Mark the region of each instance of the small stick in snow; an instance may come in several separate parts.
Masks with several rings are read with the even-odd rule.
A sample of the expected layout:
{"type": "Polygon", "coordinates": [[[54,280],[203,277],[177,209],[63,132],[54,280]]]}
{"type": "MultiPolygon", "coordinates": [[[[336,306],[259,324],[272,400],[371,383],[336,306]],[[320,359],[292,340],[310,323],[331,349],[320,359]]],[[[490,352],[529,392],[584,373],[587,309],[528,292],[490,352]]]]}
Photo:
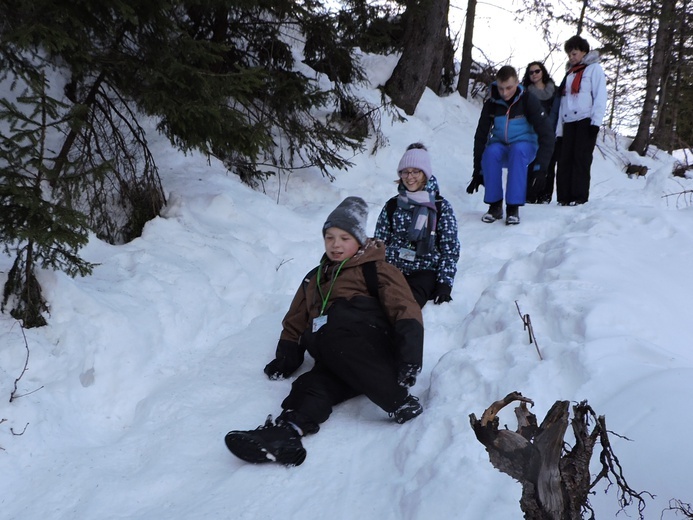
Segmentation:
{"type": "Polygon", "coordinates": [[[293,258],[291,258],[287,260],[282,259],[280,263],[276,268],[275,270],[277,271],[285,264],[293,260],[293,258]]]}
{"type": "Polygon", "coordinates": [[[539,349],[538,344],[535,337],[529,314],[523,315],[516,299],[515,303],[519,314],[524,326],[524,330],[528,330],[530,344],[534,343],[537,352],[540,360],[544,360],[539,349]]]}
{"type": "Polygon", "coordinates": [[[40,390],[43,386],[39,387],[39,388],[28,393],[19,395],[17,394],[18,388],[18,384],[21,379],[28,369],[29,357],[30,353],[26,336],[23,325],[18,322],[20,326],[23,337],[26,350],[26,356],[23,368],[19,376],[15,379],[14,384],[14,389],[11,393],[9,401],[11,403],[15,400],[40,390]]]}

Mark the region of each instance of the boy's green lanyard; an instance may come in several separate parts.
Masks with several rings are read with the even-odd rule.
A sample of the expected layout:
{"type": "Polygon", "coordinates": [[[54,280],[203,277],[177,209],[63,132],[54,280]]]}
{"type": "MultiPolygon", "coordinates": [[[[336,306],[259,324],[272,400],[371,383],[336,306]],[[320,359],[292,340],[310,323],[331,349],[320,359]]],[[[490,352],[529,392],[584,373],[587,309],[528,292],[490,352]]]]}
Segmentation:
{"type": "Polygon", "coordinates": [[[323,266],[323,261],[321,261],[317,274],[316,280],[318,291],[320,295],[322,302],[321,310],[319,316],[323,315],[329,299],[332,290],[335,282],[340,272],[342,267],[348,259],[342,261],[337,269],[329,288],[327,295],[323,295],[323,293],[320,284],[320,276],[323,266]]]}

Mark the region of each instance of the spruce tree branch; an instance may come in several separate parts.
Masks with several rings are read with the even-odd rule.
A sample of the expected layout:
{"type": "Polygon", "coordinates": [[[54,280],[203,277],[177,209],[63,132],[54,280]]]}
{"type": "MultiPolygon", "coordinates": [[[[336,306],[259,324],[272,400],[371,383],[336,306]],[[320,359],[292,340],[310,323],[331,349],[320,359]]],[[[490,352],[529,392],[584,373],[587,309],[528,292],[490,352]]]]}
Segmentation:
{"type": "MultiPolygon", "coordinates": [[[[53,183],[60,177],[61,173],[67,162],[69,154],[78,136],[78,129],[72,128],[66,137],[60,151],[56,157],[53,169],[51,173],[51,182],[53,183]]],[[[91,106],[95,100],[101,83],[105,78],[106,73],[103,69],[92,85],[88,94],[83,104],[87,106],[91,106]]]]}

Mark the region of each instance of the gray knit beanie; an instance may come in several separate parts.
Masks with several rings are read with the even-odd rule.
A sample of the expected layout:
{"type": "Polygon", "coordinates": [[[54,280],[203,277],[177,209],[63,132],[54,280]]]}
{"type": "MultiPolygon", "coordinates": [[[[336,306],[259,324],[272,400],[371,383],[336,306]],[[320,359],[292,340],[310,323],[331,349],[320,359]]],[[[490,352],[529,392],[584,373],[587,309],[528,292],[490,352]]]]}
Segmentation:
{"type": "Polygon", "coordinates": [[[415,168],[423,171],[428,180],[432,175],[432,170],[430,158],[428,151],[423,146],[417,143],[410,146],[400,160],[397,170],[398,173],[407,168],[415,168]],[[418,145],[422,147],[414,147],[418,145]]]}
{"type": "Polygon", "coordinates": [[[323,237],[326,231],[333,226],[348,232],[355,237],[360,244],[364,245],[368,238],[366,231],[366,227],[368,214],[368,208],[366,203],[362,198],[351,196],[343,200],[329,215],[323,226],[323,237]]]}

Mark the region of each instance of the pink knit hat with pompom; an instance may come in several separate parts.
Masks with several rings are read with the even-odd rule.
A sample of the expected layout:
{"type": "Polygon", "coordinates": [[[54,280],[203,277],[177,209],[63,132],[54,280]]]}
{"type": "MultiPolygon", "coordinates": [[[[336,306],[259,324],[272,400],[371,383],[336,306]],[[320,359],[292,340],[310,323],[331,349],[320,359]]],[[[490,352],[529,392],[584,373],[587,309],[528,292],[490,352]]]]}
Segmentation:
{"type": "Polygon", "coordinates": [[[423,171],[428,180],[432,175],[432,170],[429,153],[425,148],[411,148],[406,151],[399,162],[397,170],[398,173],[405,169],[410,168],[418,169],[423,171]]]}

